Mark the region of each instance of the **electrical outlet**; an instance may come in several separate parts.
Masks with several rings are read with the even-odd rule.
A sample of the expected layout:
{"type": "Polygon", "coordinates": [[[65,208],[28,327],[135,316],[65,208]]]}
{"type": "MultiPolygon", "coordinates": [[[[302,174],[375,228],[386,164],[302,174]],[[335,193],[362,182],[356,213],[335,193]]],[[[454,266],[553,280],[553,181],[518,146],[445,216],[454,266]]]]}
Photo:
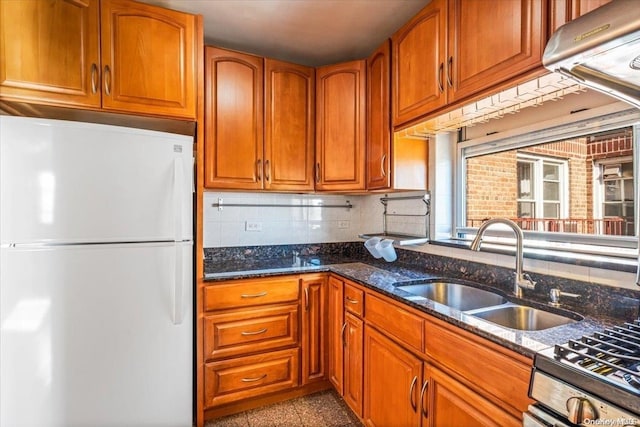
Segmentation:
{"type": "Polygon", "coordinates": [[[258,232],[262,231],[262,223],[260,222],[250,221],[246,221],[245,224],[245,231],[249,231],[258,232]]]}
{"type": "Polygon", "coordinates": [[[342,221],[338,221],[338,228],[340,229],[344,229],[349,228],[350,224],[351,223],[347,220],[340,220],[342,221]]]}

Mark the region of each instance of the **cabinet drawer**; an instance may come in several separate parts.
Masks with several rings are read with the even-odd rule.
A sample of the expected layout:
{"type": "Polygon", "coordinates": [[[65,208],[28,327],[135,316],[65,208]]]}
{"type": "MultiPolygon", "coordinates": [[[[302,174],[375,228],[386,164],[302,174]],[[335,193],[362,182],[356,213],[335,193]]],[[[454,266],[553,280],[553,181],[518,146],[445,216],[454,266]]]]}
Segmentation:
{"type": "Polygon", "coordinates": [[[392,303],[385,301],[370,294],[366,294],[365,301],[366,307],[366,314],[365,319],[373,325],[385,331],[395,338],[419,351],[422,351],[423,345],[423,320],[418,316],[392,303]]]}
{"type": "Polygon", "coordinates": [[[356,287],[352,286],[345,282],[344,293],[344,305],[346,310],[358,316],[362,317],[364,312],[364,292],[356,287]]]}
{"type": "Polygon", "coordinates": [[[510,411],[514,414],[521,414],[531,402],[527,395],[532,364],[531,360],[481,338],[473,335],[454,327],[451,328],[441,322],[429,320],[425,322],[425,343],[427,356],[466,379],[466,383],[475,385],[496,397],[502,402],[507,403],[512,406],[510,411]],[[482,368],[478,368],[480,360],[482,368]]]}
{"type": "Polygon", "coordinates": [[[205,360],[212,360],[264,351],[298,344],[298,305],[292,305],[286,306],[241,310],[221,314],[207,315],[204,319],[205,338],[204,340],[205,360]]]}
{"type": "Polygon", "coordinates": [[[286,278],[268,279],[242,280],[230,282],[225,282],[204,287],[204,300],[205,310],[216,310],[292,301],[297,301],[299,294],[299,281],[298,277],[284,277],[286,278]]]}
{"type": "Polygon", "coordinates": [[[205,406],[210,407],[221,405],[277,391],[284,390],[298,386],[299,357],[297,349],[284,350],[205,364],[204,370],[205,406]]]}

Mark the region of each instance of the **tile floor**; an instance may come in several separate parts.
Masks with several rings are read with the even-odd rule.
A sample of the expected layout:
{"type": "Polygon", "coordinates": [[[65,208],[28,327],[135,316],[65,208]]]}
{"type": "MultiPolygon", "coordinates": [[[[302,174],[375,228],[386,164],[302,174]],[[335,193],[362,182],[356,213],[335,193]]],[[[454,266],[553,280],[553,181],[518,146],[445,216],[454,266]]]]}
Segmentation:
{"type": "Polygon", "coordinates": [[[338,394],[331,390],[310,395],[225,417],[205,423],[205,427],[274,427],[278,426],[287,427],[359,427],[363,426],[338,394]]]}

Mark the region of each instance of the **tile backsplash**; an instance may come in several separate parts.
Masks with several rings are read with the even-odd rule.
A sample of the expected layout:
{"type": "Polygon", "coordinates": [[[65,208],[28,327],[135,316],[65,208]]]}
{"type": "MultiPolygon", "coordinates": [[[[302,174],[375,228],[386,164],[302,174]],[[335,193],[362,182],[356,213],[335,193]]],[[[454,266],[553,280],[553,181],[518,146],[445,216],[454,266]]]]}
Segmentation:
{"type": "MultiPolygon", "coordinates": [[[[358,196],[348,195],[294,194],[263,193],[216,192],[204,192],[204,248],[256,245],[269,245],[344,242],[358,240],[358,235],[365,233],[380,233],[383,229],[382,217],[384,208],[380,201],[384,194],[366,195],[358,196]],[[318,207],[318,205],[345,205],[352,204],[352,208],[342,208],[318,207]],[[286,207],[256,206],[224,206],[230,204],[255,205],[287,205],[286,207]],[[217,203],[222,199],[223,209],[212,206],[217,203]]],[[[425,232],[424,217],[403,217],[390,218],[390,230],[411,234],[420,234],[425,232]]],[[[425,211],[423,203],[419,200],[395,202],[389,205],[389,212],[416,213],[425,211]]],[[[424,193],[403,193],[402,195],[412,195],[424,193]]]]}
{"type": "Polygon", "coordinates": [[[361,196],[254,193],[204,192],[204,248],[252,245],[268,245],[339,242],[356,240],[360,230],[361,196]],[[314,207],[318,205],[347,205],[349,201],[354,208],[342,208],[314,207]],[[229,204],[256,205],[286,205],[291,207],[249,206],[223,206],[229,204]],[[217,203],[222,198],[223,209],[211,205],[217,203]]]}

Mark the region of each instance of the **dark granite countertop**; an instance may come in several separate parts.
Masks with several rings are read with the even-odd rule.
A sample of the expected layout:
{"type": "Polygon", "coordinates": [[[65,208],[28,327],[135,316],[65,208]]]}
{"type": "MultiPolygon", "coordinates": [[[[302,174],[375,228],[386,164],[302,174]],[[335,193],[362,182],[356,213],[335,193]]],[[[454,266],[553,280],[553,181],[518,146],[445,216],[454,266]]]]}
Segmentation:
{"type": "MultiPolygon", "coordinates": [[[[226,262],[215,267],[215,273],[205,274],[205,281],[212,282],[223,280],[274,276],[277,275],[327,271],[334,272],[366,287],[382,293],[402,303],[506,347],[531,358],[538,351],[553,345],[564,343],[570,339],[575,339],[613,325],[615,321],[603,317],[583,316],[584,320],[539,331],[524,331],[507,328],[484,320],[453,308],[424,298],[416,298],[396,286],[443,278],[442,274],[414,268],[410,265],[396,263],[364,262],[337,256],[312,256],[308,257],[266,259],[250,261],[244,260],[226,262]]],[[[518,299],[497,288],[446,276],[447,279],[493,291],[503,295],[511,302],[518,303],[574,317],[576,313],[551,307],[534,301],[518,299]]]]}

